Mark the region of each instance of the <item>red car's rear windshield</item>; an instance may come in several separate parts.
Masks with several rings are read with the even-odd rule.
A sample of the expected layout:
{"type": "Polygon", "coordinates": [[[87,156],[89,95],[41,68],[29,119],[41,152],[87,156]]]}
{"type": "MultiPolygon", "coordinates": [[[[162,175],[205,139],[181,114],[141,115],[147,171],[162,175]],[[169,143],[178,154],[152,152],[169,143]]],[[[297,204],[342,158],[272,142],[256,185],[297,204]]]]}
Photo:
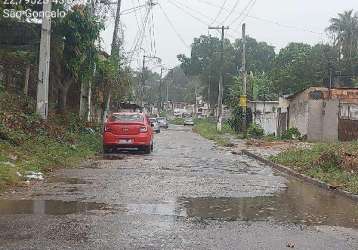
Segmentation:
{"type": "Polygon", "coordinates": [[[142,115],[138,114],[115,114],[113,115],[112,115],[110,120],[116,122],[142,122],[144,121],[144,117],[142,115]]]}

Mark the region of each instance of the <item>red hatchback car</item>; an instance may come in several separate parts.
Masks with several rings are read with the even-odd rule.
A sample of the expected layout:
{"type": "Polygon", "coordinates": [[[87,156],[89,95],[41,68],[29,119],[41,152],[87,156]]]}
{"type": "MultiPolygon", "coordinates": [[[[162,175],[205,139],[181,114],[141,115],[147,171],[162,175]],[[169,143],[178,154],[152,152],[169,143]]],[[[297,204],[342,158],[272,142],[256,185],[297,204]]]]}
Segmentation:
{"type": "Polygon", "coordinates": [[[103,147],[104,153],[110,153],[113,149],[124,148],[124,149],[131,148],[136,148],[143,151],[147,154],[151,153],[153,149],[153,131],[150,120],[145,114],[139,113],[113,113],[109,118],[105,124],[104,128],[103,137],[103,147]]]}

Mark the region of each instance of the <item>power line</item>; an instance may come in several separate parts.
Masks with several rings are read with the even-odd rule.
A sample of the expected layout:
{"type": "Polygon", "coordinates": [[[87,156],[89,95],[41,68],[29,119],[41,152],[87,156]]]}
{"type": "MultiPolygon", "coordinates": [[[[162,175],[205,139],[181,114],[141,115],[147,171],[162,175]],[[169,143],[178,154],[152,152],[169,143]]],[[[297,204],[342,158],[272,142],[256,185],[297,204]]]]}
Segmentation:
{"type": "Polygon", "coordinates": [[[248,10],[251,5],[251,4],[256,2],[256,0],[250,0],[250,1],[240,13],[238,17],[233,20],[230,25],[230,26],[237,22],[239,20],[240,20],[244,13],[248,10]]]}
{"type": "Polygon", "coordinates": [[[220,16],[223,10],[224,9],[227,2],[227,0],[225,0],[221,6],[216,16],[211,24],[212,25],[215,23],[220,16]]]}
{"type": "Polygon", "coordinates": [[[240,0],[237,0],[231,11],[229,13],[227,17],[223,20],[222,24],[226,23],[235,11],[240,2],[240,0]]]}
{"type": "MultiPolygon", "coordinates": [[[[296,30],[311,33],[319,35],[324,35],[324,33],[304,28],[282,23],[272,20],[266,18],[256,17],[258,16],[247,15],[247,17],[254,19],[255,19],[269,23],[285,28],[295,29],[296,30]]],[[[216,8],[220,8],[221,6],[211,2],[204,0],[197,0],[197,1],[205,4],[212,7],[216,8]]],[[[223,9],[223,10],[228,13],[232,12],[232,14],[235,10],[235,9],[230,11],[226,8],[223,9]]],[[[239,20],[242,15],[240,15],[235,19],[239,20]]],[[[248,7],[247,5],[245,8],[248,7]]],[[[240,0],[238,0],[239,3],[240,0]]],[[[246,9],[242,10],[245,11],[245,10],[246,9]]],[[[225,23],[227,21],[226,19],[225,23]]]]}
{"type": "Polygon", "coordinates": [[[168,0],[168,2],[175,6],[185,13],[193,18],[202,24],[206,26],[210,25],[209,24],[197,17],[193,15],[189,12],[184,9],[176,3],[170,0],[168,0]]]}
{"type": "MultiPolygon", "coordinates": [[[[209,22],[213,20],[212,18],[205,15],[187,6],[182,3],[179,3],[182,5],[180,6],[179,7],[178,3],[174,2],[170,0],[169,0],[169,4],[170,3],[174,5],[182,11],[196,20],[202,24],[204,24],[206,26],[210,26],[209,22]],[[199,14],[203,16],[207,19],[210,21],[208,22],[203,20],[200,18],[194,15],[188,11],[186,10],[182,7],[181,6],[183,6],[190,10],[199,14]]],[[[216,30],[219,34],[220,34],[220,32],[216,30]]]]}
{"type": "Polygon", "coordinates": [[[250,15],[247,16],[247,17],[261,21],[277,25],[278,26],[285,28],[294,29],[300,31],[302,31],[311,33],[319,35],[324,35],[324,33],[310,30],[308,29],[298,27],[290,25],[283,24],[273,20],[271,20],[264,18],[254,16],[250,15]]]}
{"type": "Polygon", "coordinates": [[[248,16],[251,11],[253,8],[256,2],[256,0],[254,0],[251,5],[248,9],[244,17],[243,16],[241,20],[240,21],[240,25],[239,23],[238,29],[240,28],[241,24],[242,23],[243,23],[248,16]]]}
{"type": "Polygon", "coordinates": [[[137,33],[134,41],[134,45],[131,50],[130,55],[129,63],[131,63],[135,52],[138,48],[138,44],[140,48],[142,44],[145,36],[145,32],[148,22],[149,16],[151,9],[152,6],[148,6],[146,12],[145,17],[143,21],[141,29],[139,29],[137,33]]]}
{"type": "Polygon", "coordinates": [[[164,9],[161,5],[160,3],[159,6],[168,22],[171,27],[179,39],[183,44],[184,45],[186,46],[184,47],[190,48],[190,47],[185,41],[178,31],[176,29],[174,25],[167,14],[164,10],[164,9]]]}
{"type": "Polygon", "coordinates": [[[157,54],[156,47],[155,30],[154,16],[154,12],[152,10],[152,29],[153,41],[154,55],[155,55],[157,54]]]}
{"type": "MultiPolygon", "coordinates": [[[[181,2],[178,2],[176,3],[184,7],[190,11],[194,12],[194,13],[198,14],[202,17],[210,22],[213,21],[213,18],[199,11],[198,10],[191,7],[181,2]]],[[[177,0],[173,0],[175,1],[177,0]]]]}
{"type": "Polygon", "coordinates": [[[130,14],[136,12],[136,10],[140,9],[144,7],[146,7],[145,3],[144,5],[141,5],[137,6],[124,10],[119,14],[121,15],[125,15],[130,14]]]}

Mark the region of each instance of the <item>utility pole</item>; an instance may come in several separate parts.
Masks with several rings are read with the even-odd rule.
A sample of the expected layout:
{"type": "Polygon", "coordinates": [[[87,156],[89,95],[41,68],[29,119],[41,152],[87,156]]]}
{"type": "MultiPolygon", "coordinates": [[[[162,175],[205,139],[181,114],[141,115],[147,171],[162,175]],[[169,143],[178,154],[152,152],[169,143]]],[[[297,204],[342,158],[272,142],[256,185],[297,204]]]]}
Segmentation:
{"type": "Polygon", "coordinates": [[[220,73],[219,88],[218,101],[217,120],[217,129],[220,133],[222,130],[222,122],[223,116],[222,118],[223,112],[223,103],[224,83],[224,70],[223,66],[224,62],[224,46],[225,30],[227,30],[230,28],[228,27],[222,26],[220,27],[209,27],[209,29],[217,30],[221,30],[221,58],[220,73]]]}
{"type": "MultiPolygon", "coordinates": [[[[50,56],[51,29],[51,18],[45,14],[42,20],[41,39],[40,43],[39,66],[38,78],[37,93],[37,101],[36,112],[40,115],[42,119],[46,120],[48,116],[48,98],[49,78],[50,56]]],[[[51,9],[52,1],[43,1],[43,9],[44,13],[50,13],[51,9]]]]}
{"type": "Polygon", "coordinates": [[[242,66],[243,76],[243,94],[240,98],[240,105],[242,106],[243,112],[243,131],[246,132],[247,128],[247,81],[246,62],[246,25],[245,22],[242,26],[242,31],[243,51],[242,66]]]}
{"type": "Polygon", "coordinates": [[[141,92],[140,102],[140,106],[143,107],[144,105],[144,96],[145,80],[145,60],[146,56],[144,55],[143,54],[142,69],[142,79],[140,89],[141,89],[140,94],[141,92]]]}

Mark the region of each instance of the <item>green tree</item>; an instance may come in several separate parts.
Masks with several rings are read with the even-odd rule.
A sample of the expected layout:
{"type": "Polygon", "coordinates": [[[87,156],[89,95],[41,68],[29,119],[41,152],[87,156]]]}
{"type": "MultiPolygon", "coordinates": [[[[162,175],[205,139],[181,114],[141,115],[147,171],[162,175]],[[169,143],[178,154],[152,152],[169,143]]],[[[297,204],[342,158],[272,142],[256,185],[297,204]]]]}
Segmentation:
{"type": "Polygon", "coordinates": [[[98,54],[98,50],[94,42],[99,38],[100,32],[104,27],[102,23],[95,17],[89,14],[89,12],[85,6],[81,5],[76,5],[68,12],[66,16],[58,25],[58,30],[61,37],[64,37],[64,42],[62,54],[62,60],[63,71],[60,75],[62,76],[62,80],[58,82],[61,89],[60,108],[61,110],[65,110],[67,101],[67,96],[70,86],[75,83],[80,84],[83,82],[87,81],[93,77],[93,66],[98,54]]]}
{"type": "Polygon", "coordinates": [[[315,71],[310,60],[312,52],[312,48],[310,45],[302,43],[290,43],[286,48],[281,49],[278,55],[275,60],[274,64],[274,68],[271,73],[274,87],[278,92],[280,94],[287,94],[299,91],[304,89],[309,86],[313,85],[317,82],[317,78],[315,76],[315,71]]]}
{"type": "Polygon", "coordinates": [[[326,30],[332,35],[335,47],[338,53],[338,59],[340,63],[341,70],[345,76],[349,76],[344,79],[342,79],[344,83],[348,85],[352,85],[352,80],[358,72],[358,12],[354,13],[353,10],[349,10],[342,13],[339,13],[337,17],[330,19],[330,25],[326,30]]]}

